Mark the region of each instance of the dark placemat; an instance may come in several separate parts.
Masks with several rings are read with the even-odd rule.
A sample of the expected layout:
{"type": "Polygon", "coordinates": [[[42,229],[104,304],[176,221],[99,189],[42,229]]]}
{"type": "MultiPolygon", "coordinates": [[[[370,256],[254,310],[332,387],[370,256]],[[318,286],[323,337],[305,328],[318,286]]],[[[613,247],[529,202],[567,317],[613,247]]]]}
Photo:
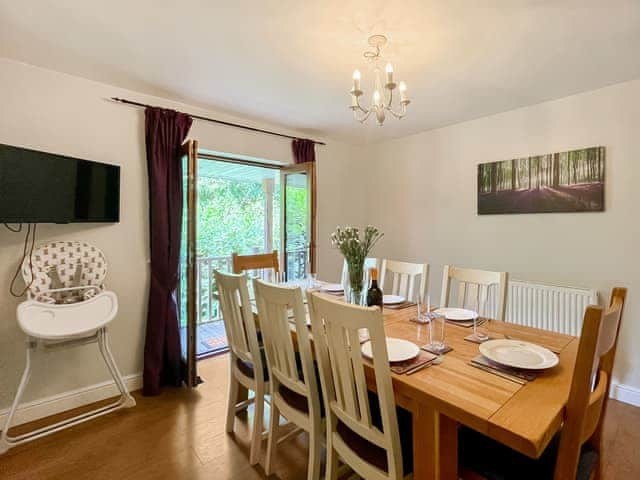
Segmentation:
{"type": "Polygon", "coordinates": [[[424,351],[420,351],[420,353],[413,359],[402,362],[394,362],[390,363],[390,368],[393,373],[400,375],[419,366],[423,365],[432,361],[436,358],[436,355],[424,351]]]}
{"type": "Polygon", "coordinates": [[[479,355],[471,360],[471,363],[507,374],[528,381],[534,380],[537,376],[537,372],[510,367],[492,361],[481,355],[479,355]]]}
{"type": "MultiPolygon", "coordinates": [[[[473,320],[465,321],[459,321],[447,320],[445,321],[449,324],[454,325],[462,327],[467,328],[473,327],[473,320]]],[[[480,326],[487,322],[489,320],[486,318],[479,318],[477,324],[479,326],[480,326]]]]}

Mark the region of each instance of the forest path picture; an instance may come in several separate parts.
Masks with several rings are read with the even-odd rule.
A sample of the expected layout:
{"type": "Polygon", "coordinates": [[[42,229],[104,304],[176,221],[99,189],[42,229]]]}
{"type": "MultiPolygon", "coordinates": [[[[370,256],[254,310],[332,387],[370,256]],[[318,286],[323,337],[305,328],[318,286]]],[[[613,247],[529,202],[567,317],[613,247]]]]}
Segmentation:
{"type": "Polygon", "coordinates": [[[604,193],[605,147],[592,147],[584,149],[482,164],[478,164],[478,214],[538,213],[604,211],[604,193]]]}

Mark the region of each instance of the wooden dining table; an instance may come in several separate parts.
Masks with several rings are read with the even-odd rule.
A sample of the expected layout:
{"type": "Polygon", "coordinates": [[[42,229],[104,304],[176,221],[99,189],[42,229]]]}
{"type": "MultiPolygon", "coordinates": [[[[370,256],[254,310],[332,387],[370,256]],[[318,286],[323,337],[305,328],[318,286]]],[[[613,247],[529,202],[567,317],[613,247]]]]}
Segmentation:
{"type": "MultiPolygon", "coordinates": [[[[521,340],[538,344],[558,353],[559,365],[542,372],[535,379],[522,384],[480,369],[471,364],[471,360],[479,354],[479,345],[464,339],[474,330],[448,321],[445,326],[445,343],[453,349],[444,355],[442,363],[428,367],[411,375],[391,373],[396,404],[412,413],[413,457],[413,478],[417,480],[458,480],[458,429],[460,425],[469,427],[531,458],[538,458],[560,428],[568,398],[579,341],[575,336],[488,319],[483,326],[491,338],[521,340]]],[[[383,314],[386,336],[408,340],[420,346],[428,344],[428,325],[410,321],[416,317],[416,306],[399,309],[383,308],[383,314]]],[[[369,390],[376,391],[375,377],[372,364],[365,360],[365,371],[369,390]]]]}
{"type": "MultiPolygon", "coordinates": [[[[559,353],[559,364],[523,385],[471,366],[470,361],[479,354],[479,345],[464,339],[473,329],[446,322],[445,341],[453,350],[443,356],[443,362],[409,375],[391,374],[396,403],[412,413],[414,479],[458,479],[458,425],[465,425],[532,458],[538,458],[561,426],[577,353],[578,339],[569,335],[492,320],[488,320],[484,327],[492,338],[509,338],[533,342],[559,353]]],[[[389,337],[401,338],[423,346],[428,340],[428,327],[411,321],[417,314],[414,306],[398,310],[384,309],[385,334],[389,337]]],[[[369,388],[375,390],[374,369],[370,366],[366,370],[369,388]]]]}

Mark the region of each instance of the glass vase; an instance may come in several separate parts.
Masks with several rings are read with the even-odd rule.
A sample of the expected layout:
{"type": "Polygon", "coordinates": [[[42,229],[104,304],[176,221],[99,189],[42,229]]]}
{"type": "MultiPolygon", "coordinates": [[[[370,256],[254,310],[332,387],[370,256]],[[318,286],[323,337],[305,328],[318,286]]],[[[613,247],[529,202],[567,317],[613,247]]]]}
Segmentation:
{"type": "Polygon", "coordinates": [[[347,276],[349,284],[345,290],[347,294],[346,298],[347,302],[352,304],[366,306],[366,291],[364,287],[365,282],[364,267],[364,261],[360,262],[347,262],[348,275],[347,276]]]}

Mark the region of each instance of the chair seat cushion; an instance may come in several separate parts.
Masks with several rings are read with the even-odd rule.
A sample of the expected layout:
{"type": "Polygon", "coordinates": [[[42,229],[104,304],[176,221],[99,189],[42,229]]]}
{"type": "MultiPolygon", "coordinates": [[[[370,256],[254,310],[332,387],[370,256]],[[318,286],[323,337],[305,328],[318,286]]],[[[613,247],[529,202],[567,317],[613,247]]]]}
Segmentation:
{"type": "MultiPolygon", "coordinates": [[[[539,459],[533,459],[513,450],[508,447],[466,427],[462,427],[459,431],[459,457],[460,465],[473,471],[490,480],[549,480],[553,479],[559,444],[560,434],[556,434],[539,459]]],[[[598,464],[598,453],[586,444],[581,451],[576,480],[588,480],[591,474],[598,464]]]]}
{"type": "MultiPolygon", "coordinates": [[[[252,362],[247,361],[237,358],[236,363],[237,368],[246,376],[251,378],[255,378],[254,367],[252,362]]],[[[263,367],[263,378],[265,382],[269,380],[269,375],[267,362],[265,353],[264,348],[260,348],[261,359],[263,367]]]]}
{"type": "MultiPolygon", "coordinates": [[[[283,384],[279,384],[278,391],[286,403],[295,409],[303,413],[308,414],[309,412],[309,406],[307,397],[296,392],[288,388],[283,384]]],[[[325,416],[324,402],[322,394],[322,390],[317,363],[314,360],[314,366],[317,384],[317,389],[319,397],[321,419],[325,416]]],[[[300,378],[303,378],[299,355],[295,360],[298,364],[299,374],[300,378]]]]}
{"type": "MultiPolygon", "coordinates": [[[[344,442],[361,458],[384,472],[388,472],[388,467],[387,456],[385,450],[370,442],[353,431],[345,424],[338,420],[336,430],[344,442]]],[[[413,470],[412,414],[401,407],[396,408],[402,453],[403,469],[404,476],[410,474],[413,470]]],[[[378,398],[375,393],[370,392],[368,393],[372,419],[372,424],[382,430],[382,422],[378,398]]]]}

